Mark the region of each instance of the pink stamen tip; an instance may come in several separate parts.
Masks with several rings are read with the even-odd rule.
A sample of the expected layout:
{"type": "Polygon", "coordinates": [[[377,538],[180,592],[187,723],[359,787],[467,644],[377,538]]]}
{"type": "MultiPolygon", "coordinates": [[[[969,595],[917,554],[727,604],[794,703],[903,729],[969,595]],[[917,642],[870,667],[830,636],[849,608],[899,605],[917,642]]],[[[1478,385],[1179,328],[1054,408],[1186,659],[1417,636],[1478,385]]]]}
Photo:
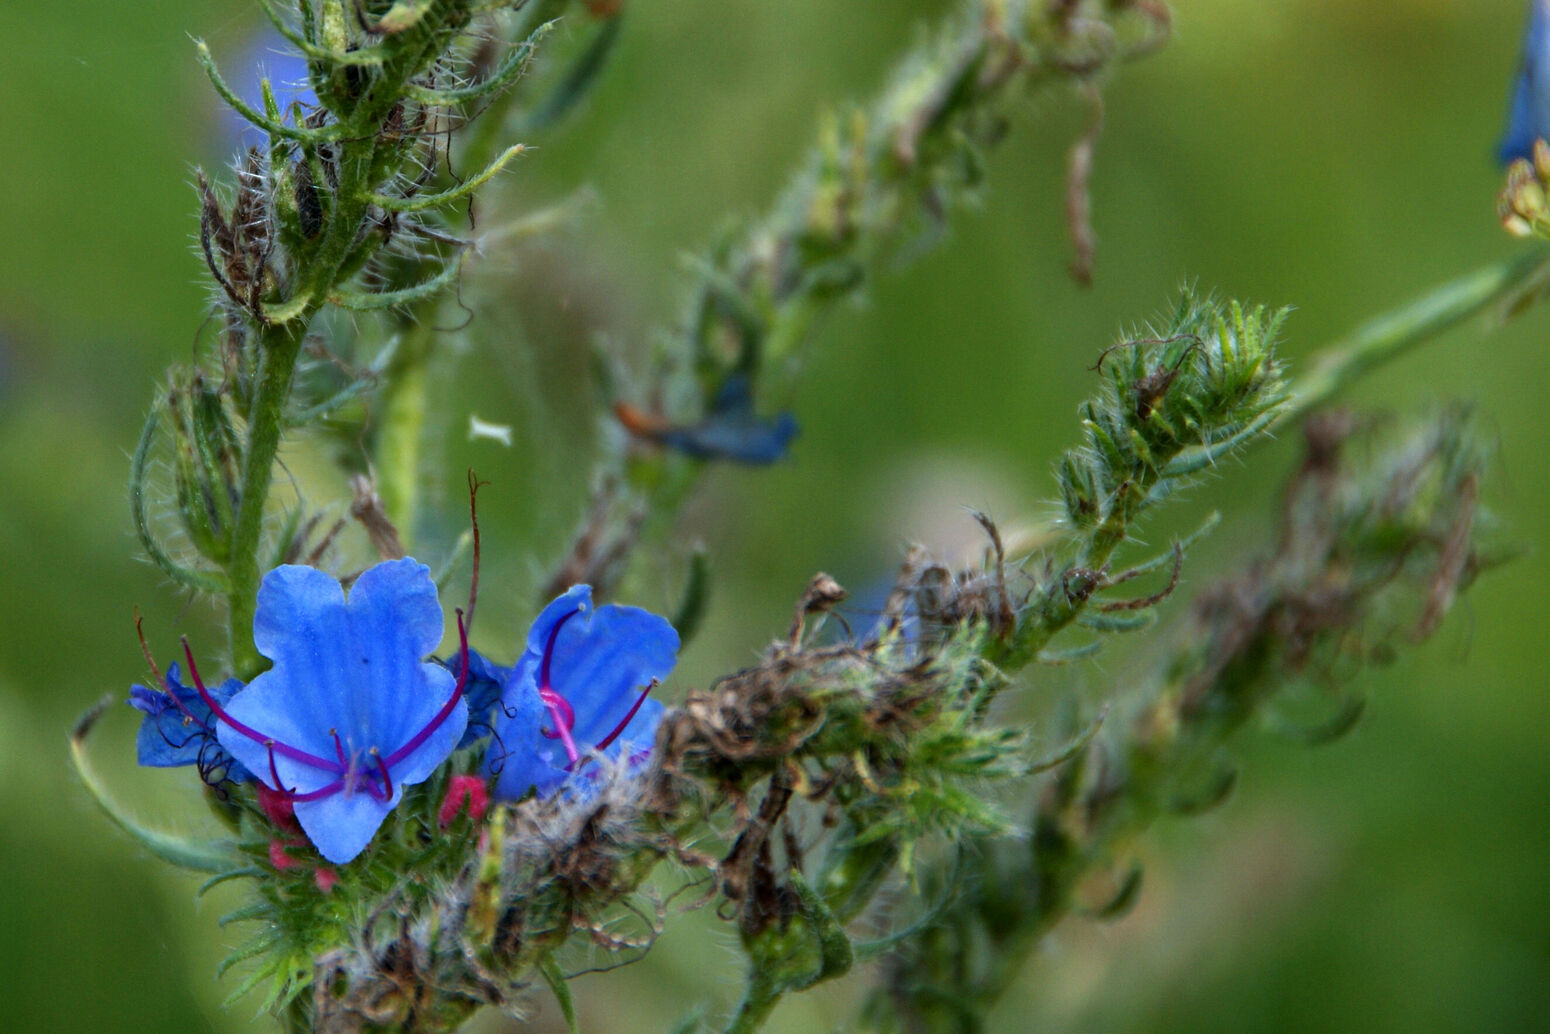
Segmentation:
{"type": "Polygon", "coordinates": [[[552,690],[543,687],[540,691],[540,696],[555,722],[555,730],[539,730],[548,738],[561,740],[570,762],[574,763],[579,757],[580,753],[571,734],[571,730],[574,724],[574,713],[568,701],[552,690]]]}
{"type": "Polygon", "coordinates": [[[341,739],[336,729],[330,728],[330,734],[335,744],[338,760],[340,765],[348,768],[349,763],[344,750],[341,739]]]}
{"type": "Polygon", "coordinates": [[[294,841],[288,841],[277,839],[272,839],[269,844],[268,849],[269,858],[274,868],[280,871],[284,871],[300,867],[302,863],[287,854],[287,849],[294,846],[301,846],[294,841]]]}
{"type": "MultiPolygon", "coordinates": [[[[540,698],[555,716],[557,721],[565,730],[573,730],[575,723],[574,709],[566,699],[554,690],[546,687],[539,690],[540,698]]],[[[551,738],[558,738],[560,734],[556,732],[547,732],[551,738]]]]}
{"type": "Polygon", "coordinates": [[[552,688],[552,662],[559,633],[567,621],[583,611],[579,609],[563,615],[550,630],[540,664],[538,691],[541,699],[555,720],[555,730],[539,730],[548,738],[561,740],[570,762],[574,764],[581,755],[571,735],[575,722],[574,710],[567,700],[552,688]]]}
{"type": "Polygon", "coordinates": [[[489,805],[488,790],[483,780],[474,775],[458,775],[451,779],[447,793],[438,811],[439,824],[442,829],[447,828],[464,809],[465,803],[469,817],[476,824],[481,821],[489,805]]]}

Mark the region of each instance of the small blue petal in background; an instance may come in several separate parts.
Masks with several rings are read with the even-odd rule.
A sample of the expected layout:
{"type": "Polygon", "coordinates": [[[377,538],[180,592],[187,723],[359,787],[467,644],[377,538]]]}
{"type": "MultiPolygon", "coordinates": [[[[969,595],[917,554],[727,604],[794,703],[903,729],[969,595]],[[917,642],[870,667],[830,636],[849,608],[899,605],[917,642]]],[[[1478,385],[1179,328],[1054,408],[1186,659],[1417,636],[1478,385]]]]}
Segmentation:
{"type": "MultiPolygon", "coordinates": [[[[283,115],[288,115],[292,104],[298,102],[308,107],[317,105],[316,97],[310,86],[308,66],[304,57],[267,23],[254,37],[241,56],[233,65],[232,85],[242,99],[257,111],[264,111],[260,81],[267,77],[283,115]]],[[[232,149],[267,146],[267,135],[246,121],[232,109],[222,105],[220,111],[222,134],[232,149]]]]}
{"type": "Polygon", "coordinates": [[[623,424],[633,433],[697,459],[710,460],[722,459],[750,465],[767,465],[783,458],[799,429],[795,417],[787,410],[772,417],[758,417],[754,409],[751,385],[746,375],[733,374],[723,383],[708,414],[696,424],[678,426],[668,425],[627,405],[616,406],[616,412],[623,424]]]}
{"type": "Polygon", "coordinates": [[[1532,0],[1520,69],[1514,86],[1508,123],[1498,149],[1499,160],[1505,165],[1518,158],[1531,159],[1535,139],[1550,137],[1550,0],[1532,0]]]}
{"type": "MultiPolygon", "coordinates": [[[[195,688],[183,686],[179,664],[173,663],[167,667],[165,682],[169,691],[153,689],[138,684],[131,687],[128,703],[145,714],[137,738],[137,755],[140,766],[171,767],[198,765],[202,775],[224,769],[225,778],[238,782],[251,781],[254,775],[216,741],[214,716],[195,688]]],[[[229,679],[208,691],[218,704],[225,704],[243,685],[238,679],[229,679]]]]}
{"type": "MultiPolygon", "coordinates": [[[[497,665],[476,651],[468,650],[468,677],[464,687],[464,694],[468,709],[468,723],[458,749],[469,747],[480,740],[489,737],[492,731],[491,715],[500,698],[502,688],[513,669],[497,665]]],[[[461,673],[462,663],[460,654],[440,663],[457,679],[461,673]]]]}

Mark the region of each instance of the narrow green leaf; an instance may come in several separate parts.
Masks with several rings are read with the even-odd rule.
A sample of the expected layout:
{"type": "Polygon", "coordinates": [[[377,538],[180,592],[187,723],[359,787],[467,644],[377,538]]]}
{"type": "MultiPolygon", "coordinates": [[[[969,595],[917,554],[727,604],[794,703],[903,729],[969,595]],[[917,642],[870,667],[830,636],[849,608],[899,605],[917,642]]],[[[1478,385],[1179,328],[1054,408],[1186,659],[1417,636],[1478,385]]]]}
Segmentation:
{"type": "Polygon", "coordinates": [[[222,874],[230,871],[239,860],[226,844],[197,842],[147,828],[129,816],[112,801],[89,763],[85,747],[86,739],[92,728],[115,698],[109,694],[78,720],[69,737],[72,764],[84,787],[110,820],[140,845],[157,857],[181,868],[203,873],[222,874]]]}
{"type": "Polygon", "coordinates": [[[265,953],[279,941],[281,936],[278,931],[270,930],[258,936],[246,944],[227,955],[218,966],[215,978],[220,979],[234,966],[265,953]]]}
{"type": "Polygon", "coordinates": [[[672,622],[679,635],[681,645],[687,645],[697,631],[704,615],[709,594],[709,571],[708,554],[703,546],[699,546],[691,556],[689,573],[682,600],[672,622]]]}
{"type": "Polygon", "coordinates": [[[1076,758],[1094,738],[1108,715],[1110,705],[1106,703],[1092,722],[1068,741],[1057,753],[1033,764],[1029,770],[1029,774],[1039,774],[1061,766],[1076,758]]]}
{"type": "Polygon", "coordinates": [[[265,116],[242,99],[224,80],[216,66],[208,46],[203,40],[196,40],[196,57],[217,92],[226,103],[244,119],[270,135],[305,142],[314,143],[341,139],[345,134],[343,124],[337,123],[319,128],[301,130],[265,116]]]}
{"type": "Polygon", "coordinates": [[[409,304],[437,293],[455,280],[461,269],[464,255],[460,252],[455,259],[447,263],[443,270],[428,280],[412,287],[394,291],[374,292],[358,292],[339,290],[332,292],[329,297],[331,301],[345,308],[364,311],[385,309],[409,304]]]}
{"type": "Polygon", "coordinates": [[[567,980],[555,961],[551,953],[546,953],[537,960],[537,968],[552,991],[571,1034],[579,1034],[573,998],[567,980]]]}
{"type": "Polygon", "coordinates": [[[519,143],[508,148],[481,171],[454,187],[442,192],[402,197],[378,194],[369,195],[370,202],[390,211],[403,212],[419,212],[454,203],[467,197],[490,180],[508,163],[528,150],[527,145],[519,143]]]}
{"type": "Polygon", "coordinates": [[[524,128],[535,129],[547,127],[567,114],[590,90],[598,79],[620,35],[621,16],[615,15],[604,22],[593,39],[572,65],[546,100],[533,111],[524,122],[524,128]]]}
{"type": "Polygon", "coordinates": [[[1127,632],[1138,631],[1149,627],[1157,621],[1157,614],[1155,609],[1131,612],[1098,613],[1091,611],[1085,611],[1076,618],[1078,624],[1091,630],[1103,632],[1127,632]]]}
{"type": "Polygon", "coordinates": [[[552,20],[541,25],[521,44],[513,49],[504,61],[482,81],[461,88],[439,89],[424,87],[411,83],[406,87],[406,96],[422,104],[449,107],[480,99],[498,92],[514,83],[525,71],[539,42],[554,28],[556,22],[552,20]]]}

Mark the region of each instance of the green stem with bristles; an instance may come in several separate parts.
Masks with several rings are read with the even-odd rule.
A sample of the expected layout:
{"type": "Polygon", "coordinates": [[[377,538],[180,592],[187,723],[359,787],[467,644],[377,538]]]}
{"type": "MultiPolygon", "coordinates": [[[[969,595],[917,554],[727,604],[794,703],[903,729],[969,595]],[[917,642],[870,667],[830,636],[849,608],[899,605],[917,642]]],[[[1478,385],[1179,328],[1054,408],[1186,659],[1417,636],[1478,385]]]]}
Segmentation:
{"type": "Polygon", "coordinates": [[[296,362],[309,321],[297,320],[286,324],[266,326],[259,335],[260,361],[257,391],[250,414],[239,505],[233,527],[228,574],[229,590],[229,645],[234,673],[246,682],[268,667],[254,644],[253,627],[260,573],[258,557],[265,509],[284,425],[284,415],[296,362]]]}
{"type": "Polygon", "coordinates": [[[1346,388],[1374,368],[1402,356],[1467,319],[1509,299],[1550,268],[1550,251],[1536,249],[1506,261],[1496,263],[1448,282],[1397,309],[1374,318],[1359,326],[1346,338],[1321,350],[1309,372],[1294,384],[1291,398],[1278,414],[1277,423],[1284,424],[1298,420],[1346,388]]]}

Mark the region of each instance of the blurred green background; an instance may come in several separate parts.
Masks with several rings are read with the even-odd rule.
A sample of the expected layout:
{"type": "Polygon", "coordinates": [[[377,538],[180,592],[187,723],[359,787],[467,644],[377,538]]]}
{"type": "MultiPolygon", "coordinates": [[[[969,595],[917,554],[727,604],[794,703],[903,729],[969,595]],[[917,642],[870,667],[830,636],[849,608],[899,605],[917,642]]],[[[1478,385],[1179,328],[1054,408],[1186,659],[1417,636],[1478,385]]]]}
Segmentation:
{"type": "MultiPolygon", "coordinates": [[[[961,503],[1010,520],[1043,512],[1053,457],[1077,436],[1075,405],[1094,383],[1086,367],[1115,331],[1157,311],[1188,278],[1240,298],[1297,306],[1285,349],[1294,362],[1360,319],[1514,249],[1492,214],[1500,178],[1492,160],[1527,4],[1470,0],[1185,0],[1170,47],[1124,70],[1110,91],[1093,192],[1101,250],[1091,291],[1069,281],[1062,201],[1063,154],[1086,114],[1065,92],[1024,104],[992,166],[982,211],[965,212],[936,251],[874,283],[866,301],[827,324],[793,404],[804,428],[790,461],[769,471],[715,470],[689,513],[689,527],[709,544],[718,578],[711,622],[685,656],[676,691],[746,663],[786,623],[790,602],[818,568],[859,589],[882,579],[911,538],[945,549],[974,535],[961,503]]],[[[224,163],[217,111],[192,59],[191,32],[237,63],[260,20],[245,0],[166,0],[155,5],[0,3],[0,117],[8,155],[0,197],[0,717],[0,1027],[11,1032],[268,1030],[249,1000],[223,1010],[214,967],[240,936],[215,926],[228,901],[193,901],[194,880],[173,874],[110,830],[69,775],[64,740],[73,718],[107,691],[120,696],[141,671],[131,607],[164,657],[183,630],[217,649],[216,621],[136,558],[125,498],[127,459],[162,368],[189,357],[204,313],[191,167],[224,163]]],[[[1458,396],[1478,401],[1501,444],[1501,466],[1487,493],[1506,538],[1532,546],[1520,561],[1483,579],[1433,642],[1360,679],[1373,695],[1366,720],[1343,742],[1312,751],[1251,733],[1236,797],[1203,820],[1164,826],[1142,846],[1149,876],[1138,909],[1118,924],[1066,923],[993,1018],[996,1030],[1466,1031],[1550,1029],[1550,686],[1545,670],[1550,527],[1548,311],[1486,336],[1478,321],[1362,385],[1359,400],[1404,411],[1458,396]]],[[[500,655],[499,630],[524,628],[537,584],[584,505],[583,453],[593,429],[584,352],[599,334],[627,352],[680,312],[685,281],[678,259],[738,216],[761,211],[807,145],[822,102],[871,94],[895,56],[948,0],[787,0],[779,4],[632,0],[617,60],[585,109],[504,180],[504,199],[520,212],[590,183],[602,201],[566,233],[486,267],[522,319],[476,325],[445,424],[461,429],[469,412],[516,425],[523,444],[511,452],[449,432],[451,471],[472,463],[489,479],[483,647],[500,655]]],[[[729,932],[703,914],[675,921],[648,963],[576,983],[584,1030],[658,1031],[696,1000],[720,1009],[738,988],[729,932]]],[[[1180,521],[1221,505],[1228,519],[1188,570],[1196,588],[1263,538],[1275,486],[1296,457],[1292,435],[1194,495],[1180,521]]],[[[192,779],[131,765],[132,714],[115,709],[94,744],[101,765],[138,814],[178,829],[206,828],[192,779]]],[[[779,1029],[825,1030],[843,1021],[866,975],[781,1007],[779,1029]]],[[[1133,677],[1144,660],[1117,654],[1077,679],[1093,693],[1133,677]]],[[[663,609],[679,591],[667,564],[651,604],[663,609]]],[[[1036,674],[1031,694],[1059,685],[1036,674]]]]}

